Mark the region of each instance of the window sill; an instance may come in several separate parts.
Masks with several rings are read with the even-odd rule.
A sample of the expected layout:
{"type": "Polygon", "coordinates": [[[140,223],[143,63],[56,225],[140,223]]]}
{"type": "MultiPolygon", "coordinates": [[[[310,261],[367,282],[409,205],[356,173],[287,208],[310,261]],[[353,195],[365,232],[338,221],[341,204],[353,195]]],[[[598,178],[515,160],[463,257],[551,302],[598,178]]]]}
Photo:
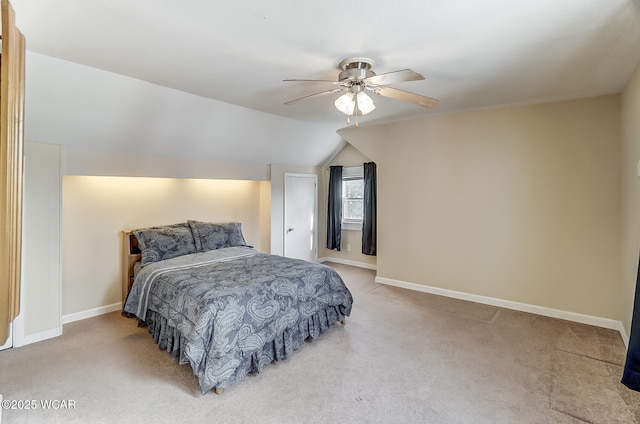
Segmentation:
{"type": "Polygon", "coordinates": [[[362,221],[343,221],[342,224],[342,230],[357,231],[362,231],[362,221]]]}

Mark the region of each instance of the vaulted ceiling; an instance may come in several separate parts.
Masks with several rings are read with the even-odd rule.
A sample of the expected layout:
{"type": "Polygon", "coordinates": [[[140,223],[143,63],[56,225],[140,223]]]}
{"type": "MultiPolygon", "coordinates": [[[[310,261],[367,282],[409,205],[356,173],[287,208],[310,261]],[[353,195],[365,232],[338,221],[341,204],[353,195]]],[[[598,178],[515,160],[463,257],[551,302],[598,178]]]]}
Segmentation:
{"type": "MultiPolygon", "coordinates": [[[[640,0],[538,0],[534,1],[492,0],[420,0],[393,2],[356,0],[349,2],[330,0],[314,2],[288,0],[184,1],[156,0],[12,0],[19,27],[26,36],[28,50],[37,54],[34,64],[41,55],[136,79],[202,98],[268,114],[273,125],[301,126],[291,135],[268,132],[272,151],[285,150],[306,131],[326,138],[329,147],[300,162],[319,162],[339,141],[334,131],[346,126],[345,117],[332,106],[337,94],[314,98],[286,106],[286,101],[332,88],[326,84],[282,81],[291,78],[337,80],[339,62],[347,57],[362,56],[374,60],[377,74],[407,68],[423,74],[427,79],[398,84],[394,87],[439,99],[439,106],[430,109],[374,95],[375,111],[360,119],[361,126],[478,109],[580,98],[621,92],[640,59],[640,0]]],[[[252,145],[254,135],[240,124],[237,153],[225,159],[234,160],[252,145]]],[[[221,143],[204,121],[194,117],[191,126],[200,125],[211,145],[221,143]]],[[[252,114],[244,126],[249,127],[256,116],[252,114]]],[[[132,129],[139,136],[145,131],[132,129]]],[[[33,101],[46,102],[43,96],[33,101]]]]}

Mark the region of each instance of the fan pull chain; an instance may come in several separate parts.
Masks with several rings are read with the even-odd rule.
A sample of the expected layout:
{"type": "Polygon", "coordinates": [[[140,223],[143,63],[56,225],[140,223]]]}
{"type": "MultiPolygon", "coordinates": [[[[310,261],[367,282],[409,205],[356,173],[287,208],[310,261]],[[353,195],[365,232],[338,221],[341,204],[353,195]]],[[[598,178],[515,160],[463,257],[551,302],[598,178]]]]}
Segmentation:
{"type": "Polygon", "coordinates": [[[354,98],[355,106],[354,110],[355,122],[355,127],[358,128],[358,113],[359,109],[358,104],[358,99],[357,94],[354,98]]]}

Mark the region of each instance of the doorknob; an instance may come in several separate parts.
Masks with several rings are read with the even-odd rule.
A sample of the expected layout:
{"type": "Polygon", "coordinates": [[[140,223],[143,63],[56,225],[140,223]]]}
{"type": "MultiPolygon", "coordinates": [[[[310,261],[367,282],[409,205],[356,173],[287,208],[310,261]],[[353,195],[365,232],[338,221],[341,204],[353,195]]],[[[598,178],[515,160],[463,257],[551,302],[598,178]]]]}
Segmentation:
{"type": "Polygon", "coordinates": [[[294,228],[288,228],[287,230],[287,234],[288,233],[292,231],[294,231],[294,228]]]}

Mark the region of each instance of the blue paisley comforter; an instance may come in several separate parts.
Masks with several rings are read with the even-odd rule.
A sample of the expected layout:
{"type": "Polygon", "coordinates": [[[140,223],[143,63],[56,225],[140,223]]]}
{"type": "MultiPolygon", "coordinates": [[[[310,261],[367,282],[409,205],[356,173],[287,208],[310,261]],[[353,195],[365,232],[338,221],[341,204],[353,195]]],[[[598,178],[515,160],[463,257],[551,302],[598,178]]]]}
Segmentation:
{"type": "Polygon", "coordinates": [[[182,364],[189,363],[197,376],[203,394],[216,387],[227,388],[250,372],[260,372],[265,365],[273,361],[287,358],[309,337],[316,338],[335,322],[350,314],[352,303],[352,296],[340,277],[332,268],[320,264],[260,253],[249,247],[230,247],[205,252],[186,255],[150,264],[140,270],[129,295],[124,310],[135,315],[147,325],[157,344],[168,351],[182,364]]]}

